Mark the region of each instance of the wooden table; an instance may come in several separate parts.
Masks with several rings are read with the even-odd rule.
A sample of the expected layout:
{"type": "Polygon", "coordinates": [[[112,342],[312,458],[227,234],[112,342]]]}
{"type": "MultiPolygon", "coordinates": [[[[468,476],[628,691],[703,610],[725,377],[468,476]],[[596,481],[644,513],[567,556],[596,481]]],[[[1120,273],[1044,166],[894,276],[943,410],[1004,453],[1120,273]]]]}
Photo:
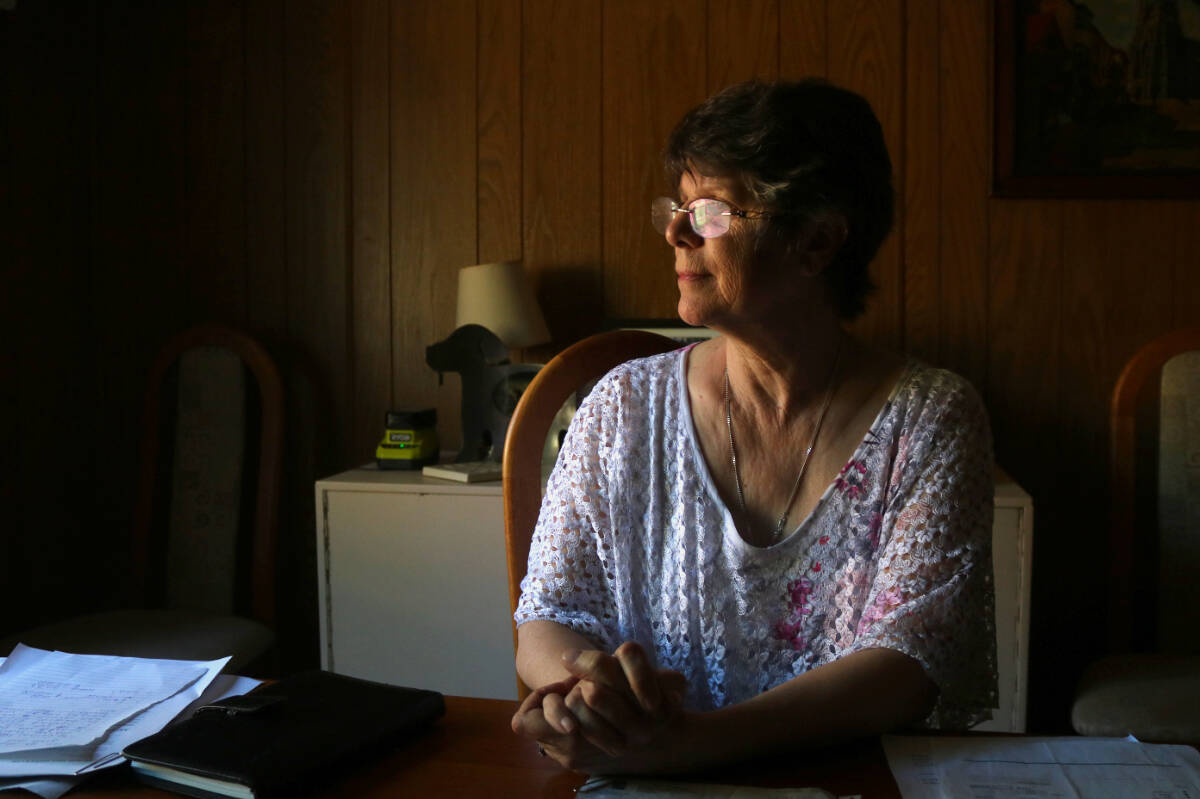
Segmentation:
{"type": "MultiPolygon", "coordinates": [[[[313,793],[321,797],[446,797],[473,796],[560,799],[575,799],[574,791],[585,778],[562,769],[550,759],[539,756],[532,743],[513,735],[509,723],[518,703],[511,701],[446,697],[447,713],[432,729],[399,748],[351,768],[347,774],[313,793]]],[[[820,787],[837,795],[861,794],[872,799],[900,799],[899,790],[888,768],[881,745],[875,740],[804,755],[749,764],[693,777],[711,782],[781,787],[820,787]]],[[[177,795],[137,784],[125,766],[98,774],[69,795],[66,799],[165,798],[177,795]]]]}

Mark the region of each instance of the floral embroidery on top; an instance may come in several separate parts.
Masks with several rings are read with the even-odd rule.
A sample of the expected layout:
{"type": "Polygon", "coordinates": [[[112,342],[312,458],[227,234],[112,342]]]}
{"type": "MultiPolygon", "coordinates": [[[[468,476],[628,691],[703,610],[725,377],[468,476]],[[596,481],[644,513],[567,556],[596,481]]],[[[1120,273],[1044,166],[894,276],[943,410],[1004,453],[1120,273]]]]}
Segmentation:
{"type": "Polygon", "coordinates": [[[877,504],[875,510],[870,514],[868,526],[868,541],[872,551],[878,548],[883,519],[883,515],[877,504]]]}
{"type": "Polygon", "coordinates": [[[812,608],[808,601],[814,590],[814,583],[809,578],[801,578],[788,583],[789,600],[789,616],[775,625],[774,634],[777,639],[789,642],[795,651],[800,651],[806,648],[808,644],[807,638],[802,631],[805,618],[812,613],[812,608]]]}
{"type": "Polygon", "coordinates": [[[864,491],[863,483],[867,470],[866,465],[860,460],[851,460],[843,467],[835,481],[835,485],[842,493],[847,494],[853,499],[857,499],[864,491]]]}
{"type": "Polygon", "coordinates": [[[857,629],[857,634],[862,635],[874,623],[885,617],[891,610],[904,602],[904,596],[899,588],[891,587],[879,593],[873,603],[864,610],[857,629]]]}

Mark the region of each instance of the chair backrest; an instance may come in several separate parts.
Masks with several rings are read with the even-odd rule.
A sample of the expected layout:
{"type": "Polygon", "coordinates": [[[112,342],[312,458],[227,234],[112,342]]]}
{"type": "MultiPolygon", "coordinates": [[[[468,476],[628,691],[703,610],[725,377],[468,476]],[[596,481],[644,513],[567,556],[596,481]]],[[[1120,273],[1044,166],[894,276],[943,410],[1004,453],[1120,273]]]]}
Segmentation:
{"type": "MultiPolygon", "coordinates": [[[[632,359],[656,354],[679,348],[681,343],[664,336],[642,331],[613,331],[595,335],[576,343],[556,356],[540,370],[523,393],[509,424],[503,455],[503,491],[511,610],[515,612],[520,593],[520,584],[525,574],[532,535],[539,513],[543,487],[542,456],[552,423],[564,404],[586,385],[618,365],[632,359]]],[[[516,640],[516,630],[514,622],[514,647],[516,640]]]]}
{"type": "Polygon", "coordinates": [[[1194,581],[1200,570],[1200,327],[1169,333],[1147,344],[1128,361],[1115,385],[1110,409],[1111,595],[1110,644],[1115,651],[1150,649],[1162,651],[1198,651],[1194,631],[1200,628],[1200,602],[1195,598],[1194,581]]]}
{"type": "Polygon", "coordinates": [[[145,402],[140,474],[133,529],[134,577],[139,594],[148,607],[186,608],[247,616],[273,627],[275,615],[275,569],[284,418],[283,389],[278,368],[265,349],[249,335],[224,325],[204,324],[182,332],[164,344],[151,367],[145,402]]]}

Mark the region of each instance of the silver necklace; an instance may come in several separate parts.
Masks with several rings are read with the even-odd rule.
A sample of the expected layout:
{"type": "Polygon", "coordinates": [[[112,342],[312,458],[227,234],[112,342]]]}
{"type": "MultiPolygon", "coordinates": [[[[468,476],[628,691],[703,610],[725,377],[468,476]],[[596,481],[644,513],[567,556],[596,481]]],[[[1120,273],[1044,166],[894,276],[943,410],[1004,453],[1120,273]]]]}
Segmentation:
{"type": "MultiPolygon", "coordinates": [[[[782,533],[805,472],[811,454],[814,448],[834,392],[836,378],[840,359],[842,342],[839,337],[838,347],[822,407],[789,497],[777,522],[770,539],[772,543],[778,540],[782,533]]],[[[729,444],[731,465],[742,516],[746,519],[746,505],[738,466],[735,440],[732,425],[730,391],[728,372],[727,367],[724,372],[724,402],[729,444]]]]}

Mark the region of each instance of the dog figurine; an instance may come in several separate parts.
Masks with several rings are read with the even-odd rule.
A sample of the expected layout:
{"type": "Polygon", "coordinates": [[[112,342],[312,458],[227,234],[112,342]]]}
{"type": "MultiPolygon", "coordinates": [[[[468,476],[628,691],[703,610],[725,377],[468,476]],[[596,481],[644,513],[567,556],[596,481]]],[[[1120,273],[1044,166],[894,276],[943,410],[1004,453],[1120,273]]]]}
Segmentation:
{"type": "Polygon", "coordinates": [[[447,338],[426,348],[426,364],[439,373],[439,382],[446,371],[460,373],[462,384],[462,423],[463,447],[455,460],[461,462],[486,460],[501,461],[504,439],[511,410],[507,414],[493,401],[492,392],[507,379],[511,366],[508,359],[508,349],[498,337],[484,326],[469,323],[458,328],[447,338]]]}

